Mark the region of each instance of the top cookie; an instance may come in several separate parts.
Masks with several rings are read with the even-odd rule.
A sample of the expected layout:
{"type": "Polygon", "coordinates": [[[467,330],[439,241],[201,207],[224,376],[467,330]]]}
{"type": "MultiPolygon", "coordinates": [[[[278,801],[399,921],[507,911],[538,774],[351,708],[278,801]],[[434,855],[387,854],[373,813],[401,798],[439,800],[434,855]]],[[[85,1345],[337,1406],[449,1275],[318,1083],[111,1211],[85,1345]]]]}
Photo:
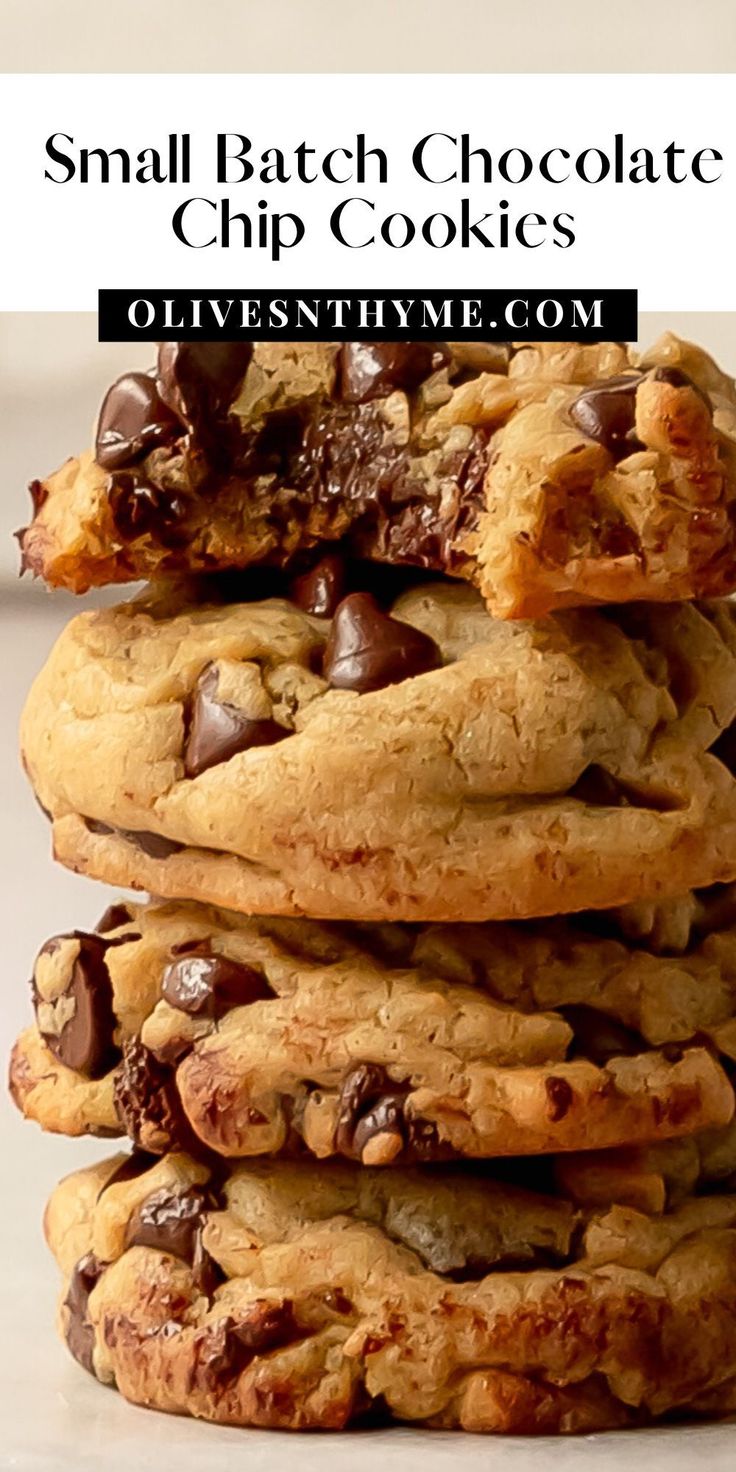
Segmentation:
{"type": "Polygon", "coordinates": [[[736,396],[733,384],[703,351],[668,334],[639,360],[620,343],[514,345],[486,343],[162,344],[155,374],[126,374],[109,390],[99,415],[95,448],[32,487],[34,520],[20,535],[23,565],[53,584],[81,593],[93,586],[192,571],[295,565],[339,541],[354,555],[463,577],[479,588],[492,612],[501,617],[536,617],[569,605],[719,596],[736,586],[736,396]]]}

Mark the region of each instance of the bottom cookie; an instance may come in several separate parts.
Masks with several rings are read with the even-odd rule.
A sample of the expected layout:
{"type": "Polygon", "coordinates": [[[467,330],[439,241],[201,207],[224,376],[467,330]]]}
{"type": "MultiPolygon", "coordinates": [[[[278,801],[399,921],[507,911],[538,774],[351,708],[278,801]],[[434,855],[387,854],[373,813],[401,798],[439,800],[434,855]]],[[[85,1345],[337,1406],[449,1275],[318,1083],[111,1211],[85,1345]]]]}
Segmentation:
{"type": "Polygon", "coordinates": [[[66,1343],[85,1368],[138,1404],[233,1425],[338,1429],[350,1424],[394,1420],[479,1432],[570,1433],[645,1424],[675,1414],[725,1414],[736,1409],[736,1195],[693,1196],[659,1217],[615,1204],[585,1215],[566,1200],[452,1169],[374,1171],[342,1163],[256,1161],[215,1170],[181,1153],[153,1158],[139,1152],[77,1172],[59,1185],[46,1208],[46,1236],[66,1279],[59,1321],[66,1343]]]}

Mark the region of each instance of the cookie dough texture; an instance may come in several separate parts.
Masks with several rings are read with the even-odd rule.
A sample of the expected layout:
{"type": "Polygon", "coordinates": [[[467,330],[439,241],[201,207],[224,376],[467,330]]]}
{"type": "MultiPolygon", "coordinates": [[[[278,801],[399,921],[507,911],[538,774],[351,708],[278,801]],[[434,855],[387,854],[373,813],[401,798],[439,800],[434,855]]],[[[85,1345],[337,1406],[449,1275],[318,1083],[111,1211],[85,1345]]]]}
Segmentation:
{"type": "MultiPolygon", "coordinates": [[[[720,596],[736,586],[733,506],[736,493],[735,396],[733,382],[696,346],[667,334],[640,358],[620,344],[256,344],[248,369],[227,362],[225,348],[209,345],[217,360],[175,365],[187,344],[163,344],[157,376],[108,397],[100,422],[117,433],[115,468],[103,468],[89,451],[33,486],[34,520],[20,536],[24,566],[53,584],[81,592],[94,585],[159,577],[172,572],[287,565],[296,555],[342,540],[355,554],[461,576],[475,585],[499,617],[537,617],[565,605],[720,596]]],[[[107,466],[110,433],[97,453],[107,466]]]]}
{"type": "Polygon", "coordinates": [[[647,1424],[674,1411],[728,1413],[736,1400],[736,1204],[731,1196],[693,1198],[658,1218],[617,1205],[582,1218],[565,1202],[484,1180],[425,1172],[384,1173],[269,1163],[236,1166],[222,1179],[181,1153],[149,1166],[118,1157],[70,1176],[57,1188],[46,1211],[46,1235],[65,1279],[60,1316],[60,1331],[83,1366],[136,1403],[228,1424],[336,1429],[356,1421],[397,1420],[476,1432],[559,1433],[647,1424]]]}
{"type": "MultiPolygon", "coordinates": [[[[729,1126],[735,1108],[732,1084],[718,1059],[736,1060],[736,929],[732,923],[708,931],[708,900],[699,899],[693,938],[683,955],[657,955],[646,942],[625,941],[608,916],[609,935],[566,921],[516,925],[347,927],[252,919],[192,904],[130,906],[100,938],[75,931],[46,943],[37,959],[34,978],[36,1024],[18,1039],[11,1068],[11,1085],[18,1107],[48,1130],[71,1134],[128,1132],[138,1146],[157,1153],[195,1140],[227,1158],[307,1151],[320,1159],[341,1155],[371,1167],[462,1157],[499,1157],[651,1145],[729,1126]],[[104,952],[93,970],[86,959],[95,945],[104,952]]],[[[731,1151],[719,1134],[724,1164],[713,1164],[713,1149],[667,1166],[624,1157],[611,1163],[622,1191],[627,1169],[661,1205],[672,1170],[686,1171],[688,1182],[731,1174],[731,1151]]],[[[579,1178],[585,1160],[571,1167],[570,1182],[579,1178]]],[[[602,1188],[580,1184],[578,1194],[602,1188]]]]}
{"type": "Polygon", "coordinates": [[[535,624],[495,621],[472,589],[444,582],[404,592],[392,607],[391,629],[408,625],[433,640],[439,667],[376,690],[334,689],[319,672],[331,625],[284,602],[184,607],[171,595],[82,615],[70,621],[32,689],[21,724],[24,761],[40,802],[52,817],[55,853],[67,866],[111,883],[220,904],[242,912],[376,920],[506,919],[651,900],[734,877],[736,873],[736,788],[728,767],[728,732],[736,710],[736,613],[728,602],[564,612],[535,624]],[[271,744],[216,755],[195,776],[187,758],[193,718],[213,669],[228,720],[259,725],[271,744]]]}

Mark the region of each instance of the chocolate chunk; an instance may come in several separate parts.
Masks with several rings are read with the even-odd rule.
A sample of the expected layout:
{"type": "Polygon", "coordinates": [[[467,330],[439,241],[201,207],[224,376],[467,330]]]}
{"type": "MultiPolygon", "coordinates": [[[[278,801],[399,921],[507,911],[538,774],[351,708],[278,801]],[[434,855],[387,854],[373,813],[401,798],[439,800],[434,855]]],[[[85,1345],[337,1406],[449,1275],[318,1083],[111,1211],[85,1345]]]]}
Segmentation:
{"type": "Polygon", "coordinates": [[[331,618],[335,612],[346,591],[346,572],[344,560],[337,554],[327,554],[310,570],[294,579],[289,586],[289,596],[292,602],[303,611],[316,617],[331,618]]]}
{"type": "Polygon", "coordinates": [[[171,1149],[185,1148],[190,1144],[191,1132],[184,1117],[172,1070],[160,1062],[138,1037],[124,1043],[122,1063],[114,1079],[114,1102],[117,1115],[123,1128],[134,1143],[144,1149],[152,1148],[158,1154],[171,1149]]]}
{"type": "Polygon", "coordinates": [[[249,1307],[247,1317],[237,1320],[230,1315],[204,1331],[198,1345],[197,1374],[203,1384],[212,1390],[235,1379],[252,1361],[255,1357],[296,1342],[305,1337],[308,1331],[300,1326],[294,1314],[293,1301],[286,1299],[278,1303],[258,1298],[249,1307]]]}
{"type": "Polygon", "coordinates": [[[409,472],[409,459],[405,449],[386,445],[386,426],[379,408],[374,405],[354,406],[338,405],[322,409],[311,417],[304,430],[299,453],[293,457],[287,483],[295,487],[306,502],[324,506],[328,511],[338,505],[355,517],[368,513],[373,517],[390,504],[396,487],[404,482],[409,472]]]}
{"type": "Polygon", "coordinates": [[[159,1158],[147,1151],[134,1148],[130,1152],[105,1182],[98,1194],[98,1201],[111,1186],[136,1179],[156,1165],[159,1158]]]}
{"type": "Polygon", "coordinates": [[[569,411],[574,424],[588,437],[603,445],[617,460],[645,447],[635,438],[636,391],[643,378],[640,374],[625,374],[595,383],[581,391],[569,411]]]}
{"type": "Polygon", "coordinates": [[[94,1330],[88,1319],[88,1301],[104,1270],[104,1264],[100,1263],[93,1253],[88,1253],[78,1261],[72,1272],[65,1304],[68,1314],[65,1331],[66,1341],[70,1351],[79,1364],[90,1373],[94,1374],[93,1358],[95,1341],[94,1330]]]}
{"type": "Polygon", "coordinates": [[[324,678],[334,687],[362,692],[372,691],[437,668],[441,663],[440,651],[432,639],[420,631],[385,614],[369,593],[353,593],[343,600],[335,615],[325,651],[323,669],[324,678]]]}
{"type": "Polygon", "coordinates": [[[187,513],[187,502],[175,490],[152,484],[137,472],[124,470],[116,473],[110,480],[107,492],[108,503],[116,533],[123,542],[130,543],[147,536],[172,549],[182,546],[185,541],[183,526],[187,513]]]}
{"type": "Polygon", "coordinates": [[[646,1050],[647,1044],[641,1034],[632,1030],[593,1007],[583,1004],[570,1004],[558,1009],[573,1030],[574,1038],[570,1053],[571,1057],[583,1056],[598,1064],[606,1064],[613,1056],[633,1056],[646,1050]]]}
{"type": "Polygon", "coordinates": [[[443,344],[412,342],[351,342],[344,345],[340,354],[340,376],[341,396],[346,402],[359,403],[387,395],[394,389],[412,390],[450,358],[449,352],[443,344]]]}
{"type": "Polygon", "coordinates": [[[62,995],[52,1003],[46,1003],[33,984],[33,999],[40,1033],[50,1050],[62,1065],[91,1079],[99,1078],[112,1068],[120,1055],[114,1041],[115,1022],[111,981],[105,958],[108,943],[99,935],[79,931],[52,938],[43,946],[40,956],[54,953],[62,941],[75,940],[78,945],[78,953],[72,967],[71,975],[62,995]],[[59,1007],[65,1004],[64,1011],[72,1004],[71,1015],[58,1032],[44,1027],[45,1009],[59,1007]]]}
{"type": "Polygon", "coordinates": [[[566,1116],[573,1101],[573,1091],[567,1080],[558,1076],[550,1075],[545,1079],[545,1086],[548,1102],[548,1117],[552,1123],[558,1122],[566,1116]]]}
{"type": "Polygon", "coordinates": [[[270,719],[257,720],[248,717],[231,703],[218,701],[216,694],[220,676],[215,665],[210,664],[201,672],[192,703],[184,752],[184,764],[187,777],[192,778],[238,753],[254,747],[275,744],[291,734],[287,729],[270,719]]]}
{"type": "Polygon", "coordinates": [[[134,1211],[126,1228],[125,1247],[146,1246],[178,1257],[192,1266],[205,1212],[214,1208],[216,1202],[209,1192],[201,1187],[193,1186],[179,1192],[167,1187],[161,1188],[143,1201],[134,1211]]]}
{"type": "Polygon", "coordinates": [[[181,431],[181,423],[159,396],[154,378],[147,374],[136,372],[124,375],[113,384],[103,401],[97,426],[95,458],[102,468],[113,471],[135,463],[157,446],[172,442],[181,431]]]}
{"type": "Polygon", "coordinates": [[[251,343],[166,342],[159,345],[158,362],[158,390],[165,403],[183,421],[196,445],[219,458],[217,440],[219,430],[226,419],[252,358],[253,348],[251,343]]]}
{"type": "Polygon", "coordinates": [[[95,927],[96,932],[103,935],[127,925],[132,921],[132,914],[128,906],[121,901],[108,906],[95,927]]]}
{"type": "Polygon", "coordinates": [[[243,963],[239,963],[221,954],[216,954],[203,945],[198,951],[183,955],[168,964],[163,975],[161,990],[162,997],[172,1006],[190,1015],[217,1020],[233,1007],[244,1006],[275,995],[262,971],[243,963]]]}

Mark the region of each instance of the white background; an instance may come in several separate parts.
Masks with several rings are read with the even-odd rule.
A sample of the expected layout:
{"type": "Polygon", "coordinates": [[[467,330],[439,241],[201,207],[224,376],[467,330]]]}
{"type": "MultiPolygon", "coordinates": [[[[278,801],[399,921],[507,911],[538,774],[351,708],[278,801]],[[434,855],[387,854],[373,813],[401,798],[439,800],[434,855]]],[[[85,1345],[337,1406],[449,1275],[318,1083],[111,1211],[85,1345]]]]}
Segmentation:
{"type": "Polygon", "coordinates": [[[93,310],[98,287],[176,288],[344,287],[639,287],[641,310],[736,310],[732,190],[736,135],[733,80],[729,75],[479,75],[217,76],[7,76],[3,88],[6,224],[0,285],[0,310],[93,310]],[[411,148],[424,133],[468,133],[496,157],[508,147],[524,148],[535,157],[551,146],[612,148],[614,132],[624,132],[626,153],[639,146],[660,150],[674,139],[689,151],[714,146],[725,156],[720,183],[586,185],[575,179],[556,187],[533,178],[522,185],[434,185],[421,181],[411,169],[411,148]],[[456,215],[460,197],[468,195],[478,216],[509,198],[513,214],[566,212],[575,215],[577,241],[571,248],[433,249],[420,240],[402,251],[378,246],[348,251],[331,237],[327,220],[336,203],[348,194],[377,199],[377,219],[399,208],[419,220],[436,210],[456,215]],[[214,184],[216,132],[247,133],[258,152],[274,145],[290,151],[303,139],[320,152],[351,141],[360,130],[390,155],[389,183],[381,185],[214,184]],[[193,134],[193,176],[191,185],[56,184],[44,179],[45,139],[55,131],[73,135],[78,146],[139,149],[165,145],[169,131],[193,134]],[[230,197],[236,209],[255,212],[257,199],[266,198],[271,211],[294,210],[307,221],[307,238],[275,265],[264,248],[189,249],[176,240],[169,221],[178,203],[197,194],[230,197]]]}

